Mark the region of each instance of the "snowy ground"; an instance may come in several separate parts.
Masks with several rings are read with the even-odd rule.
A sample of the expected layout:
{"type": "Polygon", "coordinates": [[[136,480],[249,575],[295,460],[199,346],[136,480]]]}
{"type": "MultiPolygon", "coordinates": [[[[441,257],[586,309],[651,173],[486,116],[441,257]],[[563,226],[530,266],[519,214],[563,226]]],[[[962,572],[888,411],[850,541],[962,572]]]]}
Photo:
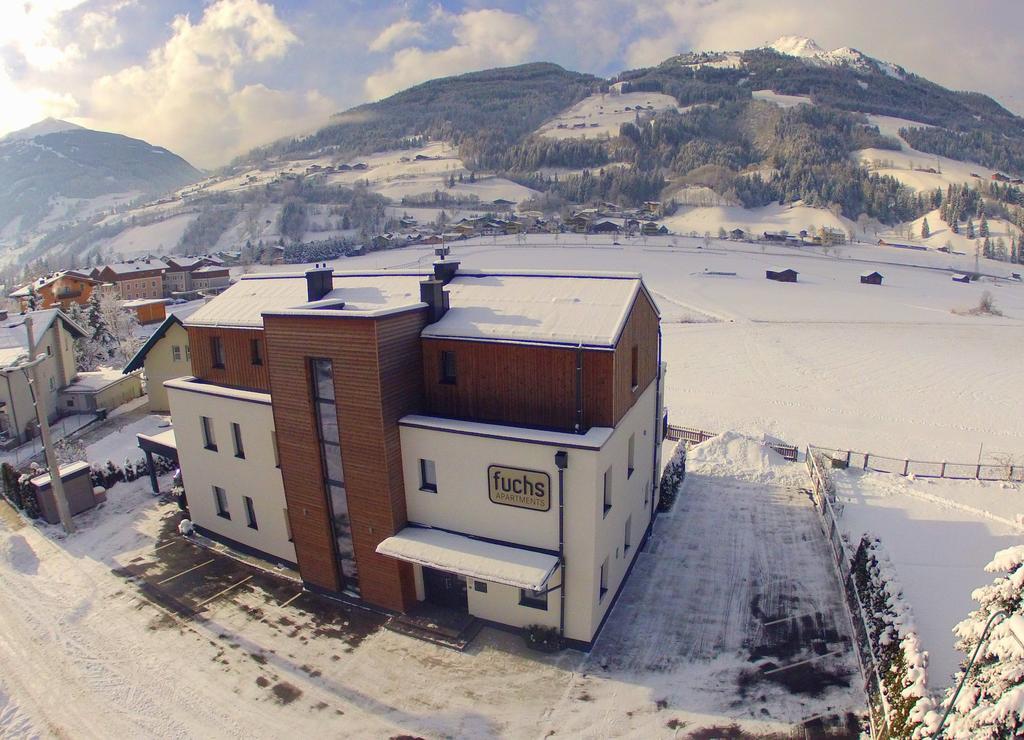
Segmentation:
{"type": "Polygon", "coordinates": [[[692,449],[687,464],[687,476],[673,511],[659,518],[650,547],[642,553],[583,674],[575,678],[547,727],[588,737],[597,736],[599,725],[607,737],[658,737],[674,719],[688,733],[717,717],[719,726],[737,721],[749,732],[784,732],[815,717],[844,717],[863,708],[859,669],[850,643],[850,626],[815,512],[805,491],[807,481],[804,469],[745,439],[728,434],[692,449]],[[651,697],[665,700],[666,710],[651,712],[651,697]]]}
{"type": "Polygon", "coordinates": [[[551,138],[563,139],[580,138],[604,138],[618,136],[621,124],[635,122],[639,110],[643,114],[651,114],[663,110],[681,110],[675,98],[665,94],[649,92],[632,92],[611,94],[602,93],[589,96],[560,114],[540,127],[536,133],[551,138]],[[581,124],[584,128],[572,128],[581,124]]]}
{"type": "Polygon", "coordinates": [[[922,479],[911,480],[892,474],[836,470],[833,476],[844,509],[839,522],[854,547],[864,532],[880,538],[897,571],[907,599],[912,607],[923,649],[929,652],[928,678],[930,691],[947,687],[963,656],[955,650],[952,628],[976,607],[969,594],[976,588],[991,583],[993,576],[983,569],[997,551],[1020,543],[1024,537],[1024,486],[989,482],[922,479]]]}
{"type": "MultiPolygon", "coordinates": [[[[0,502],[0,733],[5,737],[273,737],[322,735],[326,728],[348,737],[540,737],[551,731],[578,737],[672,737],[680,727],[714,734],[721,728],[790,734],[809,718],[860,709],[863,705],[847,646],[847,628],[836,621],[837,586],[833,584],[808,499],[794,490],[803,468],[756,455],[735,455],[757,465],[738,469],[727,464],[735,446],[707,443],[704,467],[696,461],[675,513],[661,520],[651,553],[645,554],[591,658],[571,650],[551,657],[529,652],[515,635],[486,628],[463,654],[380,629],[381,616],[300,594],[289,574],[269,575],[175,536],[176,508],[147,494],[145,479],[112,487],[107,504],[79,517],[80,531],[65,538],[56,527],[25,524],[0,502]],[[680,561],[696,557],[701,565],[676,583],[680,561]],[[811,664],[789,665],[811,656],[811,664]]],[[[122,449],[133,429],[123,429],[109,443],[122,449]]]]}
{"type": "Polygon", "coordinates": [[[729,231],[739,228],[752,237],[759,237],[764,232],[786,232],[796,235],[803,229],[816,234],[819,227],[827,227],[837,229],[845,235],[854,229],[854,224],[847,219],[835,215],[828,210],[800,205],[781,205],[774,203],[764,207],[748,209],[738,206],[682,207],[674,215],[664,219],[665,225],[672,231],[679,234],[696,233],[699,237],[707,233],[717,237],[719,227],[729,231]]]}
{"type": "MultiPolygon", "coordinates": [[[[699,239],[674,237],[626,240],[618,248],[607,238],[561,235],[556,247],[551,237],[530,237],[522,247],[516,240],[487,238],[455,243],[451,252],[468,268],[634,270],[642,272],[663,314],[664,357],[669,366],[665,396],[674,423],[715,431],[736,430],[756,434],[767,433],[797,445],[810,444],[927,460],[974,461],[982,443],[986,455],[1024,455],[1024,388],[1016,379],[1020,343],[1024,338],[1024,285],[1012,281],[952,283],[949,270],[973,268],[973,257],[853,244],[825,257],[820,249],[773,247],[713,240],[707,250],[699,239]],[[975,307],[986,290],[993,295],[1003,317],[958,315],[952,311],[975,307]],[[780,262],[801,272],[797,285],[765,281],[764,270],[780,262]],[[859,273],[876,268],[886,276],[884,286],[860,285],[859,273]],[[709,274],[735,271],[735,276],[709,274]]],[[[394,267],[427,269],[434,258],[430,248],[407,248],[336,261],[339,270],[394,267]]],[[[1008,276],[1010,265],[982,259],[982,269],[1008,276]]]]}

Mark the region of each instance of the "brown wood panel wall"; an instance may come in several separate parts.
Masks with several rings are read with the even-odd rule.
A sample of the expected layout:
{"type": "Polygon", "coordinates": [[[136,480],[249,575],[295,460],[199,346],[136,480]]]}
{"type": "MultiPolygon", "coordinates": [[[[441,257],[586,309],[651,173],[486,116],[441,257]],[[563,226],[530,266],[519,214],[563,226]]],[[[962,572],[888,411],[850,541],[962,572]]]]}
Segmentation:
{"type": "Polygon", "coordinates": [[[341,318],[267,317],[265,323],[276,431],[290,521],[300,572],[306,581],[334,591],[342,587],[335,559],[326,490],[323,484],[315,418],[310,391],[309,358],[330,358],[333,362],[341,435],[342,456],[361,595],[366,601],[395,610],[405,610],[416,600],[412,566],[374,552],[379,542],[401,529],[406,523],[405,496],[397,419],[422,408],[422,378],[419,371],[419,334],[426,321],[424,310],[373,319],[341,318]]]}
{"type": "Polygon", "coordinates": [[[189,342],[193,375],[203,380],[223,385],[266,392],[270,391],[268,353],[263,329],[241,329],[198,327],[188,327],[189,342]],[[221,337],[225,358],[225,368],[214,368],[211,347],[211,337],[221,337]],[[251,342],[254,338],[261,342],[263,365],[252,364],[251,342]]]}
{"type": "Polygon", "coordinates": [[[617,424],[657,376],[659,319],[656,309],[642,290],[633,305],[614,352],[613,409],[612,425],[617,424]],[[634,391],[632,387],[632,349],[635,345],[638,349],[638,385],[634,391]]]}

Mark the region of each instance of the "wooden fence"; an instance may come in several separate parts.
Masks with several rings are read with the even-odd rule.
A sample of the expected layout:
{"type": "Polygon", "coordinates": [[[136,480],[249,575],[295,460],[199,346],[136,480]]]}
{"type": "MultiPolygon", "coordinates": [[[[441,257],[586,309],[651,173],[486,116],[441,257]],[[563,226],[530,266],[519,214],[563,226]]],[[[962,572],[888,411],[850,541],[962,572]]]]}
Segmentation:
{"type": "MultiPolygon", "coordinates": [[[[676,426],[669,424],[665,436],[668,440],[682,440],[692,445],[702,443],[717,436],[717,433],[692,428],[676,426]]],[[[794,462],[798,460],[799,451],[797,447],[780,443],[769,443],[766,445],[788,460],[794,462]]]]}
{"type": "Polygon", "coordinates": [[[971,480],[1024,482],[1024,465],[938,462],[923,461],[906,458],[895,458],[863,452],[818,447],[811,445],[809,451],[824,454],[833,467],[852,468],[926,478],[943,478],[959,480],[971,480]]]}

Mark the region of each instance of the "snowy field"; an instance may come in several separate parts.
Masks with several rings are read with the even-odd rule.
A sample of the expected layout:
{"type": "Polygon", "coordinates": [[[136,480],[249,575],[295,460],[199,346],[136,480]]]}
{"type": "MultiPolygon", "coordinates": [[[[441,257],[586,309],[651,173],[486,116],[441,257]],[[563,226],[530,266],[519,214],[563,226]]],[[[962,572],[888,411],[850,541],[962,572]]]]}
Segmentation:
{"type": "MultiPolygon", "coordinates": [[[[642,272],[663,314],[664,356],[669,365],[666,392],[672,422],[717,432],[729,430],[772,435],[796,445],[810,444],[927,460],[973,461],[983,443],[986,457],[1015,454],[1024,463],[1024,387],[1017,380],[1021,342],[1024,338],[1024,284],[1006,280],[962,284],[951,282],[949,269],[973,269],[973,257],[860,245],[845,246],[825,257],[820,249],[770,247],[712,239],[706,250],[699,239],[668,237],[630,240],[618,248],[608,238],[561,235],[557,248],[551,237],[530,237],[523,246],[514,238],[486,238],[454,244],[451,251],[466,267],[498,269],[632,270],[642,272]],[[764,270],[779,263],[800,271],[798,284],[782,284],[764,280],[764,270]],[[1003,317],[954,314],[977,305],[985,290],[991,292],[1003,317]],[[877,269],[885,275],[884,286],[860,285],[859,273],[877,269]]],[[[393,267],[426,269],[434,257],[430,248],[409,248],[336,261],[341,270],[393,267]]],[[[1008,276],[1008,264],[982,260],[982,269],[1008,276]]]]}
{"type": "Polygon", "coordinates": [[[560,114],[540,127],[536,133],[547,137],[561,139],[584,138],[604,138],[618,136],[621,124],[634,122],[638,113],[652,114],[662,110],[681,110],[675,98],[667,94],[648,92],[633,92],[609,94],[602,93],[589,96],[560,114]]]}
{"type": "Polygon", "coordinates": [[[964,657],[955,650],[952,628],[978,606],[970,597],[972,590],[991,583],[994,576],[983,569],[997,551],[1024,542],[1024,486],[989,482],[924,479],[911,480],[894,474],[836,470],[833,475],[838,496],[844,507],[839,523],[854,547],[864,532],[880,538],[897,571],[904,593],[911,605],[923,648],[929,652],[928,683],[932,691],[950,686],[952,676],[964,657]]]}
{"type": "Polygon", "coordinates": [[[738,206],[682,207],[673,215],[664,219],[663,223],[672,231],[679,234],[688,234],[695,232],[699,237],[707,233],[716,237],[720,227],[728,231],[739,228],[752,237],[758,237],[764,232],[787,232],[794,235],[803,230],[816,234],[819,227],[836,228],[845,235],[856,228],[852,222],[827,210],[800,205],[781,205],[774,203],[763,207],[748,209],[738,206]]]}

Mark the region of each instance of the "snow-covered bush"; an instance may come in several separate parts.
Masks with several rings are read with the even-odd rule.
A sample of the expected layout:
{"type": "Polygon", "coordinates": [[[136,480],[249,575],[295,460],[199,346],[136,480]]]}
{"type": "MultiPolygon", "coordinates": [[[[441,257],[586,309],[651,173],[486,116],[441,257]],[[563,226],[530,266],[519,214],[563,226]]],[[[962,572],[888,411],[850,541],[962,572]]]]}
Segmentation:
{"type": "MultiPolygon", "coordinates": [[[[100,486],[109,489],[119,482],[130,482],[148,475],[149,467],[145,459],[141,458],[134,463],[126,458],[123,466],[119,466],[109,460],[104,465],[92,464],[91,469],[91,479],[93,487],[100,486]]],[[[154,456],[154,463],[158,475],[176,470],[177,466],[174,462],[159,456],[154,456]]]]}
{"type": "MultiPolygon", "coordinates": [[[[1024,647],[1017,641],[1005,620],[993,627],[988,640],[979,653],[969,678],[955,704],[943,732],[944,738],[1014,738],[1024,736],[1024,647]]],[[[980,606],[952,630],[958,638],[957,648],[965,654],[965,661],[943,703],[947,706],[969,660],[980,642],[989,619],[998,612],[1003,611],[1010,615],[1021,614],[1024,609],[1024,544],[998,551],[986,568],[987,572],[1005,574],[997,576],[992,584],[976,589],[971,596],[980,606]]],[[[937,710],[930,713],[925,721],[930,728],[936,728],[942,713],[937,710]]]]}
{"type": "Polygon", "coordinates": [[[903,595],[895,569],[879,540],[865,535],[862,539],[855,555],[852,569],[857,591],[864,609],[873,654],[876,658],[884,702],[873,702],[871,710],[877,721],[883,716],[892,737],[907,738],[920,737],[920,726],[928,711],[935,706],[927,690],[927,653],[922,650],[910,606],[903,595]]]}
{"type": "Polygon", "coordinates": [[[685,442],[680,441],[675,449],[671,458],[665,467],[659,486],[659,498],[657,512],[667,512],[672,508],[680,486],[685,476],[686,452],[686,446],[685,442]]]}

